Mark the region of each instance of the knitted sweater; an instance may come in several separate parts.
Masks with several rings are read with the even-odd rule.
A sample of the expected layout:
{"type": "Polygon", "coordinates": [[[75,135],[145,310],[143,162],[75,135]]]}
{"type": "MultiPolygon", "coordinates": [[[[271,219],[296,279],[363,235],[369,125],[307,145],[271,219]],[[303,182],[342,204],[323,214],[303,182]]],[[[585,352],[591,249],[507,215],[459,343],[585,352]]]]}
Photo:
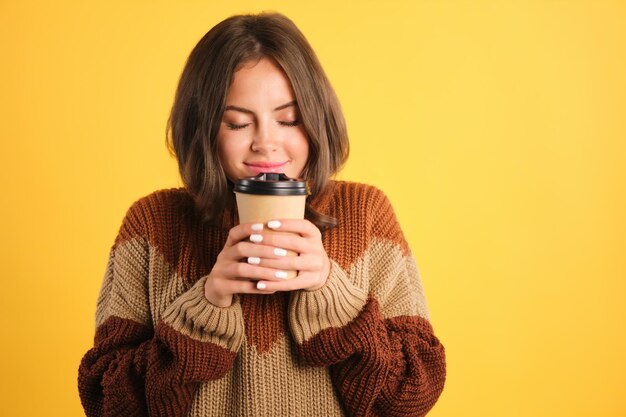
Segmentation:
{"type": "Polygon", "coordinates": [[[97,305],[94,347],[85,354],[79,369],[78,383],[81,400],[87,416],[358,416],[419,416],[427,414],[438,398],[445,384],[445,350],[433,333],[418,271],[387,197],[374,187],[346,182],[331,182],[326,192],[312,201],[313,208],[338,219],[338,226],[323,232],[323,244],[332,264],[326,286],[314,291],[281,292],[269,295],[236,295],[230,307],[222,308],[210,304],[204,296],[204,283],[235,221],[232,211],[226,209],[220,226],[200,222],[191,197],[184,188],[158,191],[137,201],[130,207],[111,250],[97,305]]]}

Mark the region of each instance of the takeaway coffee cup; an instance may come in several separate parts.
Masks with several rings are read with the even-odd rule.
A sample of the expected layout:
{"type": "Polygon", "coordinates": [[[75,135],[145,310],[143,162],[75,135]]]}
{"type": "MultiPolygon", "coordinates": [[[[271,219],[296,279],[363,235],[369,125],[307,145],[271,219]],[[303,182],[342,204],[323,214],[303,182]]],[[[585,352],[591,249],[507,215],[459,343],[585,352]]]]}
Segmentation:
{"type": "MultiPolygon", "coordinates": [[[[304,219],[305,205],[308,190],[306,181],[299,179],[292,179],[281,173],[262,173],[254,177],[245,178],[238,181],[234,189],[236,197],[239,219],[239,223],[266,223],[271,220],[282,219],[304,219]]],[[[297,271],[286,271],[289,279],[297,276],[297,271]]],[[[286,256],[297,256],[296,252],[288,251],[286,256]]],[[[286,233],[277,231],[267,231],[263,233],[286,233]]]]}

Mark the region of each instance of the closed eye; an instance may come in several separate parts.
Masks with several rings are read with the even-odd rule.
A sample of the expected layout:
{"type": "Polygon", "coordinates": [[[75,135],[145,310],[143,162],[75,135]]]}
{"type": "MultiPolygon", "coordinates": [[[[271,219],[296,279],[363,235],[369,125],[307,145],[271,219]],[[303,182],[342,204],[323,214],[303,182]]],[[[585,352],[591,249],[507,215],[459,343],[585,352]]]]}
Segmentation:
{"type": "Polygon", "coordinates": [[[278,123],[283,126],[289,127],[293,127],[297,126],[301,124],[301,121],[299,120],[296,120],[292,121],[279,121],[278,123]]]}
{"type": "Polygon", "coordinates": [[[250,125],[252,123],[239,124],[229,123],[227,122],[225,123],[228,128],[232,130],[239,130],[244,128],[250,125]]]}

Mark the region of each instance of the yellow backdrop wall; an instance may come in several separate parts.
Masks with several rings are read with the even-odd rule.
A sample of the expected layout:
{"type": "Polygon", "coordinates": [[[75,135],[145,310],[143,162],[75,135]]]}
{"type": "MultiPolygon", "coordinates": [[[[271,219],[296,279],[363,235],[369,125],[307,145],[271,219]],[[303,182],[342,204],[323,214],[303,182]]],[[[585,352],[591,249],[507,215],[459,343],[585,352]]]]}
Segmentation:
{"type": "Polygon", "coordinates": [[[233,13],[275,10],[287,14],[299,25],[316,50],[345,108],[352,144],[351,158],[340,178],[376,184],[390,196],[422,271],[434,327],[447,349],[449,375],[444,393],[431,416],[625,416],[626,284],[626,141],[626,5],[620,1],[335,1],[120,1],[94,2],[61,0],[0,3],[0,92],[2,190],[0,255],[3,273],[0,295],[0,416],[81,416],[82,412],[76,389],[76,367],[93,340],[95,303],[109,250],[127,207],[138,198],[157,189],[180,185],[175,164],[164,147],[165,124],[179,74],[192,47],[211,26],[233,13]]]}

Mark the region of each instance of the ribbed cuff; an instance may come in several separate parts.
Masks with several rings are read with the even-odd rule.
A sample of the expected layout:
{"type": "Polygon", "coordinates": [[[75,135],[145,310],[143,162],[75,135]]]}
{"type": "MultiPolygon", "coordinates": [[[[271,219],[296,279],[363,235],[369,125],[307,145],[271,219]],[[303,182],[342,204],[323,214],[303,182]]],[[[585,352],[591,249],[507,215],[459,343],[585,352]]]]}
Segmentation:
{"type": "Polygon", "coordinates": [[[210,342],[221,346],[234,352],[238,351],[242,343],[244,332],[244,324],[241,306],[237,297],[233,299],[231,306],[223,308],[215,306],[208,301],[204,294],[204,284],[207,277],[203,277],[188,290],[167,307],[162,316],[163,321],[173,329],[193,339],[203,342],[210,342]]]}
{"type": "Polygon", "coordinates": [[[326,283],[322,288],[312,291],[297,291],[292,294],[289,309],[289,318],[292,335],[297,344],[301,344],[325,329],[333,327],[338,328],[344,326],[357,317],[367,300],[367,292],[354,285],[349,279],[347,274],[335,261],[331,260],[330,274],[326,283]]]}

